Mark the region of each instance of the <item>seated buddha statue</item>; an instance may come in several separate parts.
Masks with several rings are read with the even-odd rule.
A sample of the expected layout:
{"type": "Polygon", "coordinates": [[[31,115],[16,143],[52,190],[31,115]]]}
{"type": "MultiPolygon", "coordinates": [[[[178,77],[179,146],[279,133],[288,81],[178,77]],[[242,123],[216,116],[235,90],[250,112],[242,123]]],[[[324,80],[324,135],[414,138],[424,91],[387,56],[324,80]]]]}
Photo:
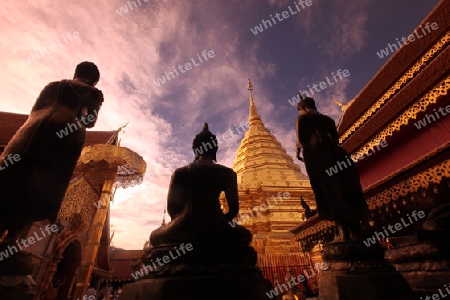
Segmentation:
{"type": "Polygon", "coordinates": [[[172,176],[168,193],[167,206],[171,221],[155,230],[150,235],[150,246],[145,249],[140,261],[135,267],[135,273],[140,276],[135,283],[126,286],[120,297],[124,299],[156,299],[161,300],[184,299],[195,299],[199,300],[214,299],[222,300],[237,299],[259,300],[267,298],[266,292],[273,288],[268,280],[264,278],[262,272],[257,266],[257,253],[250,245],[252,235],[247,229],[232,222],[239,209],[237,179],[236,173],[231,169],[216,163],[217,141],[205,122],[203,131],[193,140],[194,162],[175,171],[172,176]],[[227,213],[222,212],[219,198],[224,191],[229,209],[227,213]]]}
{"type": "Polygon", "coordinates": [[[230,222],[237,214],[239,209],[237,179],[236,173],[231,169],[216,163],[216,153],[218,149],[216,137],[209,130],[206,122],[202,132],[197,135],[193,142],[193,149],[195,156],[194,162],[178,169],[172,175],[167,201],[167,206],[171,221],[152,232],[150,238],[150,245],[155,246],[185,242],[194,243],[237,243],[247,245],[251,242],[251,233],[243,227],[230,222]],[[227,213],[223,213],[220,206],[219,195],[224,190],[229,209],[227,213]]]}

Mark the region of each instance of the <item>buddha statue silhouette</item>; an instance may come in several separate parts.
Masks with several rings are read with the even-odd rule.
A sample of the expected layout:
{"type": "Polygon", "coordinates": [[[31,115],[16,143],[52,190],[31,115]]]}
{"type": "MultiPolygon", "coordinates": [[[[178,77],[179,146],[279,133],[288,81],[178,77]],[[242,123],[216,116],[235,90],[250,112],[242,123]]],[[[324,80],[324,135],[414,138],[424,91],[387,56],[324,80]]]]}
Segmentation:
{"type": "Polygon", "coordinates": [[[266,292],[273,289],[269,281],[264,278],[260,269],[256,267],[257,253],[250,245],[252,235],[247,229],[230,221],[237,215],[239,209],[237,179],[236,173],[231,169],[216,163],[217,143],[216,137],[208,130],[208,124],[204,123],[203,132],[197,134],[193,142],[195,161],[174,171],[172,176],[168,193],[167,206],[171,221],[155,230],[150,235],[150,246],[145,250],[140,263],[135,266],[135,274],[142,275],[136,282],[125,287],[120,299],[153,299],[157,300],[190,299],[204,300],[213,298],[220,300],[239,299],[258,300],[267,299],[266,292]],[[229,210],[225,215],[221,210],[219,196],[224,191],[229,210]]]}
{"type": "Polygon", "coordinates": [[[206,122],[202,132],[196,135],[192,145],[195,156],[194,162],[184,167],[177,169],[172,176],[167,201],[168,212],[171,218],[171,222],[153,231],[150,238],[150,244],[154,246],[171,243],[188,242],[192,243],[199,242],[227,242],[249,244],[252,237],[250,232],[243,227],[238,225],[233,228],[229,223],[237,215],[239,208],[237,184],[237,174],[231,169],[216,163],[216,154],[218,149],[216,137],[209,130],[206,122]],[[225,215],[220,208],[219,195],[224,190],[229,210],[225,215]]]}

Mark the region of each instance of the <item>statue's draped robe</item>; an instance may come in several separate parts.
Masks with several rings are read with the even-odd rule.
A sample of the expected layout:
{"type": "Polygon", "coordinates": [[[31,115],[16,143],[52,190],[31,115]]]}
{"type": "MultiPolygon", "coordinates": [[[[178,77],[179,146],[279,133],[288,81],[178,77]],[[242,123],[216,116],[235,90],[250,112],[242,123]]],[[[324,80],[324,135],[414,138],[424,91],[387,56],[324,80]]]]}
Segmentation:
{"type": "Polygon", "coordinates": [[[101,91],[78,81],[64,80],[50,83],[42,90],[27,120],[9,142],[0,158],[0,166],[4,166],[9,163],[8,167],[0,171],[0,230],[18,228],[42,219],[48,219],[53,222],[55,221],[63,198],[85,141],[86,129],[94,126],[103,98],[101,91]],[[79,119],[83,116],[83,112],[96,118],[91,122],[85,121],[86,125],[79,119]],[[7,160],[9,154],[20,156],[20,160],[11,165],[7,160]],[[56,135],[63,129],[68,134],[60,137],[56,135]],[[68,124],[75,124],[69,128],[68,124]]]}
{"type": "Polygon", "coordinates": [[[153,231],[150,238],[150,244],[154,246],[171,243],[192,242],[232,242],[249,244],[251,240],[251,234],[244,227],[237,225],[233,228],[229,223],[236,215],[239,209],[236,173],[231,169],[218,164],[199,161],[176,170],[172,176],[167,202],[169,214],[173,221],[153,231]],[[220,207],[219,198],[221,191],[225,191],[230,211],[224,215],[220,207]]]}
{"type": "Polygon", "coordinates": [[[302,146],[304,162],[306,167],[315,196],[319,215],[322,219],[343,222],[352,222],[361,220],[367,214],[367,205],[364,198],[357,169],[347,152],[338,146],[339,140],[334,121],[329,117],[317,112],[310,112],[304,115],[299,115],[297,122],[297,130],[298,140],[302,146]],[[348,166],[329,176],[326,171],[335,166],[343,160],[348,166]],[[351,166],[347,161],[350,160],[351,166]]]}

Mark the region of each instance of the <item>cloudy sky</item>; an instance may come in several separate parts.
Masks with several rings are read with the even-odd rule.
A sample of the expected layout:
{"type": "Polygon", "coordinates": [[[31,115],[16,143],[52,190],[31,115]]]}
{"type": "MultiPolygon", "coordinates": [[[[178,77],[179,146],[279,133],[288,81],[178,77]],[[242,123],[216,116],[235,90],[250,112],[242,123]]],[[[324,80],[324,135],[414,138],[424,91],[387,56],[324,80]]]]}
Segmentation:
{"type": "Polygon", "coordinates": [[[103,91],[105,98],[95,130],[113,130],[129,122],[121,138],[121,145],[138,152],[147,162],[147,173],[141,186],[118,191],[111,207],[111,222],[115,229],[114,246],[129,249],[141,249],[150,232],[161,224],[171,172],[193,160],[192,139],[201,130],[203,122],[208,122],[211,130],[219,136],[231,129],[235,136],[219,144],[218,162],[231,168],[242,136],[233,127],[248,119],[247,77],[252,79],[255,101],[263,121],[291,155],[295,156],[295,129],[296,109],[288,102],[299,91],[313,89],[319,110],[339,121],[340,109],[332,102],[333,96],[344,103],[354,98],[390,57],[377,52],[412,32],[439,1],[435,0],[309,0],[302,4],[289,0],[194,0],[146,0],[127,1],[121,0],[52,0],[2,0],[0,11],[0,64],[3,70],[0,74],[0,111],[28,113],[40,91],[49,82],[72,77],[75,66],[82,61],[94,61],[100,69],[101,78],[97,87],[103,91]],[[347,77],[336,74],[346,71],[347,77]]]}

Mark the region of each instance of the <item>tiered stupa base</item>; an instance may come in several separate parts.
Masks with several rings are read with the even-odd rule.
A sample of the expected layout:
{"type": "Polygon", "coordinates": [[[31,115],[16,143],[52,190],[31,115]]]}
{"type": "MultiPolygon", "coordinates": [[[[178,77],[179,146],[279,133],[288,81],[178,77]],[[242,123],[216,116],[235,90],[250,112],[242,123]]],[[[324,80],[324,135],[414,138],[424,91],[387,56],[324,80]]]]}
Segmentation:
{"type": "Polygon", "coordinates": [[[319,291],[319,300],[412,300],[413,298],[411,289],[401,274],[396,271],[394,267],[384,260],[384,252],[380,244],[376,244],[369,247],[364,245],[362,241],[350,241],[346,242],[334,242],[324,246],[323,259],[328,266],[323,272],[320,278],[319,291]]]}

